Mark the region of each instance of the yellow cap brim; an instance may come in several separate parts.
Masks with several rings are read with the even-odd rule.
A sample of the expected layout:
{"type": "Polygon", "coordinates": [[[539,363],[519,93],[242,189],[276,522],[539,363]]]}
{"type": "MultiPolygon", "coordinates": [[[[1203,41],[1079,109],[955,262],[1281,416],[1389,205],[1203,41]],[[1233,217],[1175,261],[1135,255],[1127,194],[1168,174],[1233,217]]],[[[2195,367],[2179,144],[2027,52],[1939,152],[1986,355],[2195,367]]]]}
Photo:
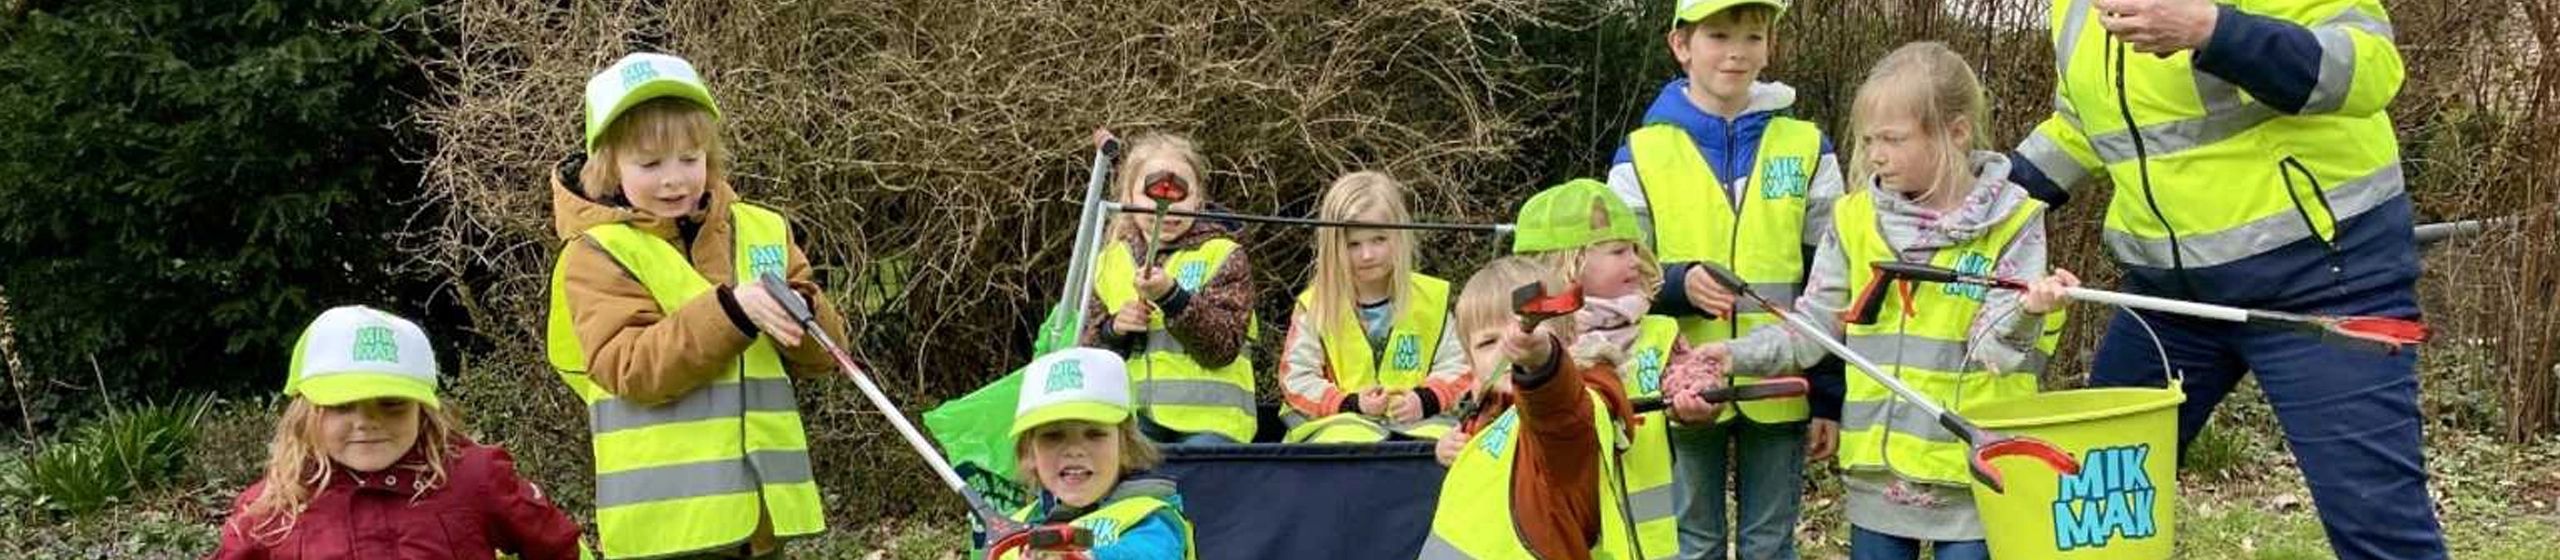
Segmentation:
{"type": "Polygon", "coordinates": [[[615,104],[587,128],[585,142],[587,150],[593,151],[596,143],[605,129],[625,112],[643,102],[664,97],[682,98],[696,103],[710,111],[714,120],[721,119],[721,113],[709,90],[699,83],[675,78],[660,78],[651,80],[631,89],[618,99],[615,104]]]}
{"type": "Polygon", "coordinates": [[[431,408],[441,408],[433,387],[410,377],[376,373],[338,373],[303,380],[287,390],[288,395],[297,394],[317,405],[336,406],[367,399],[382,398],[401,398],[422,403],[431,408]]]}
{"type": "Polygon", "coordinates": [[[1702,2],[1676,13],[1676,23],[1691,23],[1701,20],[1716,13],[1737,7],[1748,5],[1762,5],[1776,8],[1781,16],[1787,7],[1784,3],[1768,0],[1737,0],[1733,1],[1718,1],[1702,2]]]}
{"type": "Polygon", "coordinates": [[[1130,411],[1125,407],[1095,402],[1065,402],[1042,407],[1017,416],[1012,426],[1009,437],[1018,438],[1024,433],[1040,426],[1061,421],[1080,420],[1105,425],[1118,425],[1130,416],[1130,411]]]}

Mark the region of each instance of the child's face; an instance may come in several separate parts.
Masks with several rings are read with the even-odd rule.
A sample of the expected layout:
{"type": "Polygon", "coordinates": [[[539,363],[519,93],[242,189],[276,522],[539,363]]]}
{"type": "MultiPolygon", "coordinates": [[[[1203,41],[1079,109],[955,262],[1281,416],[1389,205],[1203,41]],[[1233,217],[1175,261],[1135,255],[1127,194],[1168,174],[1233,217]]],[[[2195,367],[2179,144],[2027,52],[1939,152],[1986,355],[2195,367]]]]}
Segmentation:
{"type": "Polygon", "coordinates": [[[1510,379],[1503,367],[1503,338],[1505,334],[1519,328],[1518,317],[1506,315],[1504,319],[1491,325],[1485,325],[1467,333],[1464,339],[1471,370],[1481,378],[1489,376],[1494,380],[1488,387],[1496,394],[1509,394],[1513,391],[1510,379]]]}
{"type": "Polygon", "coordinates": [[[395,398],[374,398],[339,405],[318,407],[320,442],[332,460],[359,472],[374,472],[388,467],[405,455],[414,446],[419,433],[421,407],[417,402],[395,398]]]}
{"type": "Polygon", "coordinates": [[[1641,290],[1641,259],[1634,243],[1613,240],[1585,247],[1581,257],[1582,265],[1577,278],[1587,296],[1597,298],[1616,298],[1637,293],[1641,290]]]}
{"type": "MultiPolygon", "coordinates": [[[[1902,111],[1883,111],[1860,131],[1860,141],[1866,146],[1865,154],[1881,185],[1889,191],[1918,196],[1938,187],[1947,170],[1941,169],[1944,159],[1939,142],[1927,137],[1919,120],[1902,111]]],[[[1962,127],[1956,127],[1955,134],[1963,134],[1962,127]]]]}
{"type": "MultiPolygon", "coordinates": [[[[1394,271],[1395,239],[1386,230],[1364,229],[1353,229],[1346,232],[1348,262],[1354,279],[1363,284],[1387,282],[1394,271]]],[[[1375,217],[1363,216],[1362,221],[1374,221],[1375,217]]]]}
{"type": "Polygon", "coordinates": [[[1031,459],[1041,486],[1065,504],[1076,507],[1089,506],[1108,494],[1120,477],[1120,435],[1117,427],[1089,422],[1069,420],[1047,424],[1035,428],[1027,435],[1032,438],[1031,459]]]}
{"type": "Polygon", "coordinates": [[[699,147],[678,150],[616,150],[615,163],[621,182],[621,192],[634,210],[646,215],[661,218],[680,218],[698,211],[707,192],[707,155],[699,147]]]}
{"type": "Polygon", "coordinates": [[[1138,184],[1124,193],[1122,202],[1129,212],[1123,214],[1148,235],[1156,235],[1160,226],[1163,239],[1174,239],[1187,232],[1193,221],[1191,217],[1166,215],[1161,225],[1157,224],[1153,212],[1156,202],[1145,195],[1146,179],[1160,173],[1169,173],[1181,179],[1189,188],[1189,196],[1169,206],[1173,210],[1196,211],[1201,207],[1205,192],[1193,169],[1179,157],[1158,157],[1148,161],[1138,169],[1138,184]]]}
{"type": "Polygon", "coordinates": [[[1701,87],[1709,97],[1726,101],[1747,100],[1751,86],[1768,63],[1770,48],[1769,21],[1746,21],[1721,12],[1692,25],[1674,28],[1669,39],[1673,53],[1693,84],[1701,87]]]}

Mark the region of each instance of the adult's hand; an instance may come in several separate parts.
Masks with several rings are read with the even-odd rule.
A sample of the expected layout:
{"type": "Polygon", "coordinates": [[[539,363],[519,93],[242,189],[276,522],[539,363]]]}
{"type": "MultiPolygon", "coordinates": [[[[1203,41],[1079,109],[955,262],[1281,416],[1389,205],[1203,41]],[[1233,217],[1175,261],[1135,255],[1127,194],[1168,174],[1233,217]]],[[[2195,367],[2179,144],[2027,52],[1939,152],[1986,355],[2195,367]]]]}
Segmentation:
{"type": "Polygon", "coordinates": [[[2102,27],[2137,52],[2162,55],[2200,48],[2209,40],[2218,19],[2218,7],[2210,0],[2095,0],[2093,6],[2099,14],[2102,27]]]}

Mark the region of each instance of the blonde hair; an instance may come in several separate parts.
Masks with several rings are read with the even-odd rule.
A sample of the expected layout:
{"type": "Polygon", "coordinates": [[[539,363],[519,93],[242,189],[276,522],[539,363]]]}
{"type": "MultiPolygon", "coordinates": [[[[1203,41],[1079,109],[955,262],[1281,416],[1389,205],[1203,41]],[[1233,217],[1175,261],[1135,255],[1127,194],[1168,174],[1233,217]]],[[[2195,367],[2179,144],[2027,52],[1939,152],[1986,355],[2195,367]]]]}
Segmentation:
{"type": "Polygon", "coordinates": [[[606,126],[580,173],[581,194],[592,200],[628,206],[621,196],[621,184],[616,159],[627,153],[662,153],[696,146],[705,153],[708,183],[724,182],[728,157],[717,120],[708,109],[692,101],[675,97],[661,97],[645,101],[627,110],[606,126]]]}
{"type": "MultiPolygon", "coordinates": [[[[1349,252],[1352,230],[1331,227],[1317,229],[1317,264],[1312,289],[1312,301],[1308,311],[1314,314],[1321,333],[1355,326],[1352,310],[1356,305],[1356,290],[1349,252]]],[[[1342,176],[1328,188],[1321,201],[1320,219],[1335,221],[1360,221],[1371,214],[1386,222],[1411,222],[1403,185],[1384,173],[1364,171],[1342,176]]],[[[1389,259],[1392,271],[1388,280],[1389,317],[1401,317],[1405,310],[1413,265],[1413,237],[1409,230],[1384,230],[1392,246],[1389,259]]]]}
{"type": "MultiPolygon", "coordinates": [[[[1140,173],[1147,163],[1160,158],[1177,158],[1191,170],[1190,198],[1205,203],[1209,200],[1207,185],[1209,169],[1204,158],[1193,141],[1181,135],[1158,131],[1150,131],[1135,135],[1128,139],[1126,153],[1114,171],[1114,201],[1121,201],[1143,196],[1144,178],[1140,173]]],[[[1112,241],[1141,239],[1137,213],[1124,213],[1112,222],[1109,233],[1112,241]]]]}
{"type": "Polygon", "coordinates": [[[1937,151],[1940,164],[1938,176],[1929,178],[1930,184],[1916,198],[1925,200],[1970,185],[1970,151],[1988,149],[1988,99],[1978,77],[1963,57],[1941,42],[1911,42],[1896,49],[1877,62],[1857,92],[1851,114],[1851,138],[1855,140],[1851,160],[1855,189],[1873,184],[1875,169],[1869,158],[1864,134],[1877,120],[1896,115],[1909,115],[1919,124],[1919,135],[1937,151]],[[1970,143],[1959,146],[1953,135],[1957,126],[1969,127],[1970,143]]]}
{"type": "MultiPolygon", "coordinates": [[[[1533,282],[1544,284],[1551,293],[1567,285],[1566,275],[1558,268],[1540,259],[1526,256],[1509,256],[1488,263],[1467,280],[1459,296],[1454,313],[1461,336],[1472,338],[1477,332],[1499,325],[1516,314],[1512,299],[1514,290],[1533,282]]],[[[1566,351],[1579,367],[1589,367],[1597,363],[1619,364],[1625,362],[1624,350],[1593,339],[1593,343],[1577,344],[1566,351]]],[[[1568,333],[1568,340],[1579,330],[1571,315],[1564,315],[1548,322],[1568,333]]],[[[1478,391],[1484,391],[1501,376],[1501,372],[1477,372],[1478,391]]]]}
{"type": "MultiPolygon", "coordinates": [[[[226,523],[227,528],[265,543],[279,542],[288,535],[319,489],[328,486],[336,471],[322,443],[320,407],[297,395],[285,408],[270,444],[263,490],[240,514],[226,523]]],[[[413,499],[446,483],[445,460],[459,452],[457,443],[465,440],[460,419],[449,402],[440,407],[430,407],[418,402],[420,426],[417,435],[427,466],[427,475],[416,489],[413,499]]]]}
{"type": "MultiPolygon", "coordinates": [[[[1138,426],[1137,417],[1133,416],[1115,425],[1119,449],[1119,472],[1124,476],[1130,472],[1151,469],[1161,464],[1162,458],[1157,448],[1143,436],[1138,426]]],[[[1015,477],[1017,482],[1034,489],[1040,488],[1036,466],[1031,458],[1033,441],[1041,431],[1057,424],[1052,423],[1034,427],[1015,439],[1015,477]]]]}

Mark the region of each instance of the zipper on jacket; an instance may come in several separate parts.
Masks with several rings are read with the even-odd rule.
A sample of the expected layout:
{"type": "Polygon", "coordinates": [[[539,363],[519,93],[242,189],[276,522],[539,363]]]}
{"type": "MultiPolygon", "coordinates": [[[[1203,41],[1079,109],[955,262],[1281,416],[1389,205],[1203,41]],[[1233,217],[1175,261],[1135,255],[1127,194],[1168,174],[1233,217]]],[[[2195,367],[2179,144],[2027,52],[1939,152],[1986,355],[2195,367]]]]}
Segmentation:
{"type": "Polygon", "coordinates": [[[2112,56],[2113,60],[2115,93],[2120,114],[2134,147],[2139,179],[2146,204],[2152,215],[2167,234],[2170,245],[2171,271],[2187,294],[2200,293],[2189,276],[2184,265],[2182,244],[2176,228],[2167,220],[2158,202],[2149,174],[2147,147],[2140,127],[2130,107],[2126,65],[2129,50],[2126,44],[2110,35],[2107,40],[2114,48],[2101,52],[2112,56]]]}

